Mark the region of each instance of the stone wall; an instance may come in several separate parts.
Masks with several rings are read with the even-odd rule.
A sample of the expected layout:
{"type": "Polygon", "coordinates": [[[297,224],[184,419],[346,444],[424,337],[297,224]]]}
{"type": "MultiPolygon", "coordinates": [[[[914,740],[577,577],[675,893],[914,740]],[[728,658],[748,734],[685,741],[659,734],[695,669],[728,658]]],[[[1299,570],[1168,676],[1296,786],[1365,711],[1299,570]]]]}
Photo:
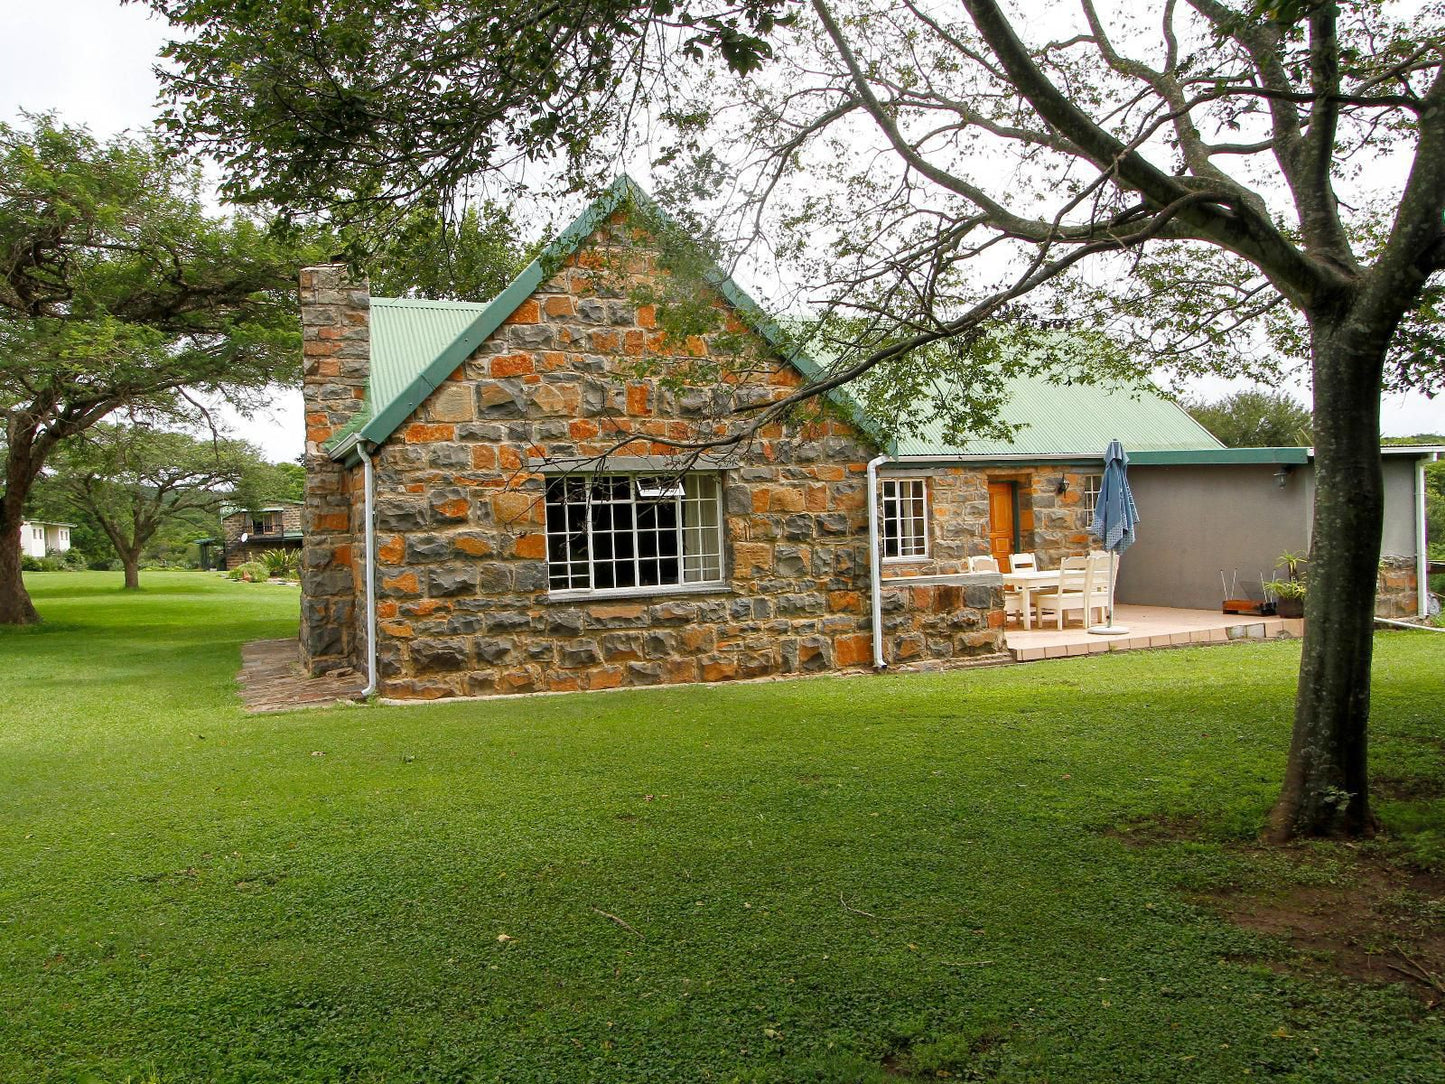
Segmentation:
{"type": "Polygon", "coordinates": [[[1395,619],[1416,616],[1418,612],[1418,571],[1415,557],[1386,555],[1382,557],[1378,577],[1375,616],[1395,619]]]}
{"type": "Polygon", "coordinates": [[[363,404],[369,368],[369,293],[365,282],[353,283],[342,264],[302,269],[299,277],[303,338],[303,400],[306,429],[305,454],[306,488],[301,520],[304,537],[301,560],[302,607],[299,633],[303,665],[313,674],[359,663],[357,581],[351,554],[360,552],[361,522],[353,513],[353,491],[357,484],[348,471],[325,452],[323,445],[353,417],[363,404]]]}
{"type": "MultiPolygon", "coordinates": [[[[841,415],[828,412],[762,430],[719,471],[723,486],[725,583],[712,589],[661,589],[644,597],[554,598],[547,591],[545,480],[562,460],[606,455],[663,459],[674,454],[673,442],[715,432],[727,407],[785,395],[800,379],[724,309],[725,329],[675,342],[659,328],[654,307],[634,300],[637,285],[655,280],[654,256],[616,220],[563,267],[463,364],[376,453],[379,586],[379,662],[384,695],[418,697],[573,690],[747,678],[865,667],[871,664],[865,464],[876,452],[841,415]]],[[[891,585],[885,593],[885,655],[890,662],[939,665],[1003,650],[1002,592],[996,577],[978,577],[960,584],[891,585]]]]}
{"type": "Polygon", "coordinates": [[[884,577],[896,579],[964,572],[969,557],[989,554],[989,482],[1010,480],[1018,485],[1020,552],[1034,552],[1042,568],[1057,569],[1063,557],[1084,554],[1098,545],[1088,534],[1093,514],[1085,499],[1086,470],[1076,467],[1030,467],[952,466],[903,470],[883,466],[879,477],[926,477],[930,509],[930,552],[928,558],[887,560],[884,564],[884,577]],[[1057,491],[1061,479],[1068,484],[1063,494],[1057,491]]]}

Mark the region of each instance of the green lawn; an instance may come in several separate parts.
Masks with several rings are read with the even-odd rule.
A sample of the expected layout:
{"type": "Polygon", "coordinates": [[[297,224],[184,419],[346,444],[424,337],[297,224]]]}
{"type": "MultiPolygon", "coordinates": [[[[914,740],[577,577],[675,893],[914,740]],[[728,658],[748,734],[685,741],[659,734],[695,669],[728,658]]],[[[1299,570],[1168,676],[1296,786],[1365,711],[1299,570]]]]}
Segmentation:
{"type": "MultiPolygon", "coordinates": [[[[144,593],[124,597],[116,574],[30,576],[43,627],[0,634],[0,1081],[872,1081],[958,1079],[1025,1081],[1445,1080],[1442,1015],[1402,988],[1290,969],[1282,943],[1232,926],[1198,901],[1213,887],[1244,883],[1272,890],[1348,877],[1356,851],[1327,845],[1270,855],[1249,847],[1283,769],[1297,643],[1132,654],[940,675],[865,677],[397,708],[344,708],[248,718],[233,697],[239,643],[295,631],[296,590],[181,573],[143,573],[144,593]],[[1192,837],[1140,847],[1118,830],[1153,819],[1188,819],[1192,837]]],[[[1369,850],[1439,858],[1445,823],[1445,637],[1398,632],[1377,640],[1374,766],[1406,800],[1380,804],[1395,838],[1369,850]]],[[[1401,900],[1439,922],[1440,900],[1401,900]]]]}

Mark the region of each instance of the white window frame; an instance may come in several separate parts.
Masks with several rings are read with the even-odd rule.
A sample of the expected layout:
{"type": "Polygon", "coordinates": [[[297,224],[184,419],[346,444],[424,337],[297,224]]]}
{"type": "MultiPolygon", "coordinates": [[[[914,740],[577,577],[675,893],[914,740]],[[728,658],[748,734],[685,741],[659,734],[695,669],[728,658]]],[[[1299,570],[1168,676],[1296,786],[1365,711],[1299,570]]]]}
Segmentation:
{"type": "Polygon", "coordinates": [[[881,479],[881,495],[882,513],[880,517],[882,563],[901,563],[928,560],[931,554],[931,500],[929,480],[926,476],[886,477],[881,479]],[[922,516],[902,515],[903,503],[915,500],[913,493],[904,492],[918,488],[922,501],[922,516]],[[887,553],[890,537],[895,538],[898,552],[890,557],[887,553]],[[917,533],[903,531],[906,523],[917,527],[917,533]],[[894,509],[891,521],[889,512],[890,506],[894,509]]]}
{"type": "MultiPolygon", "coordinates": [[[[557,600],[630,597],[695,593],[714,593],[727,584],[727,569],[722,476],[714,471],[690,471],[676,479],[659,478],[656,472],[614,471],[601,475],[572,476],[587,487],[587,502],[543,502],[547,512],[547,555],[548,599],[557,600]],[[641,557],[639,551],[638,506],[649,499],[676,501],[677,566],[680,582],[614,587],[595,587],[594,529],[591,511],[593,485],[625,479],[628,484],[631,544],[635,580],[641,580],[641,557]],[[552,509],[563,508],[564,523],[568,525],[575,510],[580,508],[586,525],[585,566],[588,587],[554,586],[553,541],[555,537],[552,509]],[[701,497],[698,502],[712,505],[714,523],[686,525],[685,504],[692,499],[686,492],[688,479],[710,479],[714,489],[713,498],[701,497]],[[690,531],[712,531],[715,550],[688,555],[684,535],[690,531]],[[710,557],[716,560],[717,576],[690,579],[688,565],[691,558],[707,564],[710,557]]],[[[569,558],[566,579],[573,581],[578,561],[569,558]]],[[[559,482],[565,486],[569,476],[549,478],[549,486],[559,482]]]]}
{"type": "Polygon", "coordinates": [[[1083,489],[1085,508],[1088,515],[1092,517],[1102,490],[1103,473],[1091,473],[1085,475],[1083,489]]]}

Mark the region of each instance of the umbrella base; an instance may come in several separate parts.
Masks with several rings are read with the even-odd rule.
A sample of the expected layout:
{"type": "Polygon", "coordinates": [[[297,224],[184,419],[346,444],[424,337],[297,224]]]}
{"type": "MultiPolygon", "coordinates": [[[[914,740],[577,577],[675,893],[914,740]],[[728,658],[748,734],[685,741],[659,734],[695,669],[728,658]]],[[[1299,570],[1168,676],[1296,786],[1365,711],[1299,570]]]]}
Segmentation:
{"type": "Polygon", "coordinates": [[[1094,635],[1117,635],[1129,633],[1129,628],[1124,626],[1110,625],[1096,625],[1088,628],[1087,633],[1094,635]]]}

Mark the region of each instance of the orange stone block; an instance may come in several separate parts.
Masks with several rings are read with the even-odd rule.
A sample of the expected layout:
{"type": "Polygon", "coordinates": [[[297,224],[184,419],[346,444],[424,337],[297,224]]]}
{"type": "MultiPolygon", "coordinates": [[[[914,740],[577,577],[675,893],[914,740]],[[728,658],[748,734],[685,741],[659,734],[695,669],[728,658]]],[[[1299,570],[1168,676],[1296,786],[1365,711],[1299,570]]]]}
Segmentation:
{"type": "Polygon", "coordinates": [[[656,306],[649,304],[637,306],[635,320],[638,327],[649,329],[656,327],[656,306]]]}
{"type": "Polygon", "coordinates": [[[419,594],[419,584],[415,573],[405,572],[393,577],[383,578],[382,585],[384,590],[405,594],[419,594]]]}
{"type": "Polygon", "coordinates": [[[514,546],[515,555],[520,558],[529,559],[540,559],[545,558],[547,550],[545,534],[528,534],[518,538],[514,546]]]}
{"type": "Polygon", "coordinates": [[[345,531],[349,529],[349,516],[343,512],[319,514],[314,521],[313,529],[317,531],[345,531]]]}
{"type": "Polygon", "coordinates": [[[393,638],[406,639],[415,636],[411,624],[405,620],[395,619],[380,621],[379,628],[382,633],[393,638]]]}
{"type": "Polygon", "coordinates": [[[598,436],[600,432],[599,428],[594,422],[584,419],[578,419],[571,422],[569,426],[569,433],[574,440],[585,440],[598,436]]]}
{"type": "Polygon", "coordinates": [[[500,355],[491,359],[490,372],[493,378],[502,378],[532,374],[535,368],[531,354],[519,353],[517,354],[500,355]]]}
{"type": "Polygon", "coordinates": [[[645,384],[633,384],[628,386],[626,399],[627,403],[627,413],[631,415],[645,415],[650,414],[649,399],[649,387],[645,384]]]}
{"type": "Polygon", "coordinates": [[[623,348],[626,354],[634,356],[642,355],[646,346],[646,337],[644,331],[633,329],[624,333],[623,348]]]}
{"type": "Polygon", "coordinates": [[[1006,619],[1005,611],[999,610],[989,610],[987,622],[989,627],[996,628],[1004,627],[1006,619]]]}
{"type": "Polygon", "coordinates": [[[843,667],[863,665],[871,660],[872,652],[871,636],[867,634],[855,634],[837,638],[835,642],[835,659],[838,666],[843,667]]]}
{"type": "Polygon", "coordinates": [[[454,548],[463,553],[473,556],[486,556],[492,552],[491,544],[484,539],[471,536],[463,536],[454,540],[454,548]]]}
{"type": "Polygon", "coordinates": [[[605,353],[617,352],[619,344],[619,339],[616,332],[608,330],[595,330],[589,335],[591,348],[594,352],[605,353]]]}
{"type": "Polygon", "coordinates": [[[542,515],[542,501],[540,496],[512,491],[505,491],[495,494],[492,498],[493,510],[499,523],[508,524],[520,522],[539,521],[542,515]]]}
{"type": "Polygon", "coordinates": [[[828,602],[830,611],[839,612],[858,612],[861,608],[861,595],[855,591],[835,591],[829,593],[828,602]]]}
{"type": "Polygon", "coordinates": [[[471,455],[473,468],[480,470],[490,470],[495,468],[497,459],[496,450],[490,445],[478,444],[472,446],[471,455]]]}
{"type": "Polygon", "coordinates": [[[511,471],[520,469],[522,465],[522,458],[516,449],[509,446],[500,446],[497,450],[497,462],[502,469],[511,471]]]}
{"type": "Polygon", "coordinates": [[[379,619],[393,618],[397,615],[398,611],[397,603],[393,600],[383,600],[376,603],[376,612],[379,619]]]}
{"type": "Polygon", "coordinates": [[[608,689],[621,687],[623,680],[623,670],[619,667],[600,667],[591,670],[586,674],[588,689],[608,689]]]}
{"type": "Polygon", "coordinates": [[[540,319],[538,302],[530,297],[520,305],[504,322],[508,324],[533,324],[538,323],[540,319]]]}
{"type": "Polygon", "coordinates": [[[408,443],[423,443],[454,440],[455,434],[455,426],[451,424],[435,423],[413,423],[407,427],[404,433],[404,440],[408,443]]]}
{"type": "Polygon", "coordinates": [[[559,296],[550,296],[544,299],[544,312],[548,317],[569,316],[575,314],[575,306],[573,300],[570,296],[563,295],[559,296]]]}
{"type": "Polygon", "coordinates": [[[702,680],[706,682],[715,682],[737,678],[738,670],[737,664],[731,660],[720,660],[702,664],[702,680]]]}
{"type": "Polygon", "coordinates": [[[465,516],[469,510],[470,504],[466,498],[458,497],[446,501],[434,506],[439,514],[450,519],[459,519],[465,516]]]}

